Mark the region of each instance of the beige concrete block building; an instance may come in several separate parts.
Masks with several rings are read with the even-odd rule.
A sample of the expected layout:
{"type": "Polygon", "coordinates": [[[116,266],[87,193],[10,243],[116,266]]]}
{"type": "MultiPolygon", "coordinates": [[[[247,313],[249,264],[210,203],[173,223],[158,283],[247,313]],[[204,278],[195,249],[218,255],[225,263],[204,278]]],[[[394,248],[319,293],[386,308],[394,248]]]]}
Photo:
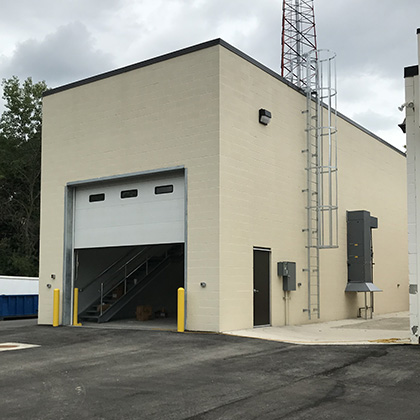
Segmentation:
{"type": "Polygon", "coordinates": [[[73,287],[80,288],[79,316],[82,320],[103,322],[118,318],[135,318],[137,306],[151,306],[156,317],[176,315],[176,289],[185,287],[186,328],[190,330],[225,331],[264,325],[282,326],[357,317],[365,306],[364,293],[347,292],[349,251],[348,246],[347,212],[364,211],[377,218],[378,227],[372,230],[374,257],[374,284],[383,291],[375,293],[374,312],[383,313],[408,310],[406,159],[404,154],[344,116],[338,114],[338,203],[337,220],[338,248],[319,250],[319,288],[315,311],[308,305],[309,293],[307,267],[307,168],[306,95],[275,73],[221,40],[215,40],[51,90],[45,94],[43,112],[40,290],[39,323],[52,324],[53,288],[59,288],[62,296],[60,318],[62,324],[72,324],[73,287]],[[285,278],[278,274],[278,262],[294,262],[296,286],[284,291],[285,278]],[[267,126],[259,122],[259,109],[269,110],[272,118],[267,126]]]}

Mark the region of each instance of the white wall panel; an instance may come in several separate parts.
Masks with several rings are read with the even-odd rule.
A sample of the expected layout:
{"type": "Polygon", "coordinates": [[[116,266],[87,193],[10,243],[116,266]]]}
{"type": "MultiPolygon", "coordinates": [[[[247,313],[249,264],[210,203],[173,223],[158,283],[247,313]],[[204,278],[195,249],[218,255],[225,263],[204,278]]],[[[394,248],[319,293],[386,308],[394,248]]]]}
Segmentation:
{"type": "Polygon", "coordinates": [[[105,183],[92,184],[88,186],[77,188],[75,206],[75,248],[84,248],[118,246],[137,245],[180,242],[184,242],[184,214],[185,200],[183,175],[176,175],[172,175],[149,177],[126,181],[112,181],[105,183]],[[155,187],[173,184],[173,192],[165,194],[155,194],[155,187]],[[121,191],[137,189],[138,193],[137,197],[121,199],[121,191]],[[106,194],[103,201],[90,202],[89,197],[95,194],[106,194]]]}

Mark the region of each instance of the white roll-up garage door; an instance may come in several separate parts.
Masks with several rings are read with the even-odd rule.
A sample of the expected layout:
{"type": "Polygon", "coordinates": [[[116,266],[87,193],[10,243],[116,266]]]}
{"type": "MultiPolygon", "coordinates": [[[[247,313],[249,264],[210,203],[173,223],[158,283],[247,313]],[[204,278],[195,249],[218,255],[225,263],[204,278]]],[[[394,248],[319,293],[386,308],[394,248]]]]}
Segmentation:
{"type": "Polygon", "coordinates": [[[76,188],[74,224],[74,248],[87,248],[170,243],[180,243],[184,241],[185,205],[184,178],[183,174],[171,175],[150,176],[121,181],[100,182],[76,188]]]}

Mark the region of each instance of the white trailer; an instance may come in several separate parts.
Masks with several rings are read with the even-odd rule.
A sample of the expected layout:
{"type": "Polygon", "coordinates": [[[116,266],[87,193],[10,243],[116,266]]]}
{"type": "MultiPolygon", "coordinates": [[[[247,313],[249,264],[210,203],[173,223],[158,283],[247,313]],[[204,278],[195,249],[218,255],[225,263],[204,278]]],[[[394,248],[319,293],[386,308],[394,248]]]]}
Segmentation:
{"type": "Polygon", "coordinates": [[[5,276],[0,276],[0,295],[38,295],[39,291],[39,278],[35,277],[27,277],[5,276]]]}

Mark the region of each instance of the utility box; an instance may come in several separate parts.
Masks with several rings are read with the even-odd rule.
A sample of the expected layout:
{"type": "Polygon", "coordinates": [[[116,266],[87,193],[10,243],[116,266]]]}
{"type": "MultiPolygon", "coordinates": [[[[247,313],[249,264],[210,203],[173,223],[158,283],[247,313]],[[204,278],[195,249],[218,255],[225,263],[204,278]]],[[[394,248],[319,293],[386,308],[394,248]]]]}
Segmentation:
{"type": "Polygon", "coordinates": [[[370,215],[370,212],[363,210],[359,211],[347,211],[347,241],[348,263],[348,283],[345,291],[370,291],[381,291],[377,287],[373,285],[373,258],[372,229],[378,228],[378,219],[370,215]]]}
{"type": "Polygon", "coordinates": [[[296,262],[278,262],[277,266],[278,270],[278,276],[283,278],[283,291],[296,291],[296,262]]]}

